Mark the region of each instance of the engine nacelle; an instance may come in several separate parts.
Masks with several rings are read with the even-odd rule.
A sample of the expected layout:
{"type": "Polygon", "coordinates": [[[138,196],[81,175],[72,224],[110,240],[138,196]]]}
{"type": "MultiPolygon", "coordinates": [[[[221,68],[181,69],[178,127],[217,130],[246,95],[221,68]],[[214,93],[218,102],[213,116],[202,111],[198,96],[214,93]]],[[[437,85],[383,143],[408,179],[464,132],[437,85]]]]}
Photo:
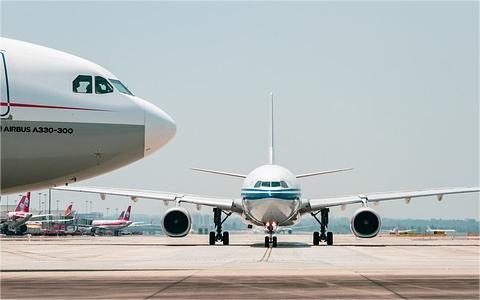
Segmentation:
{"type": "Polygon", "coordinates": [[[181,207],[173,207],[166,211],[162,220],[162,226],[163,230],[168,236],[173,237],[184,237],[190,232],[191,228],[191,223],[192,225],[191,218],[189,212],[185,209],[181,207]]]}
{"type": "Polygon", "coordinates": [[[362,207],[355,212],[351,220],[351,230],[354,235],[361,238],[372,238],[376,236],[379,232],[381,228],[381,219],[376,211],[368,207],[362,207]]]}

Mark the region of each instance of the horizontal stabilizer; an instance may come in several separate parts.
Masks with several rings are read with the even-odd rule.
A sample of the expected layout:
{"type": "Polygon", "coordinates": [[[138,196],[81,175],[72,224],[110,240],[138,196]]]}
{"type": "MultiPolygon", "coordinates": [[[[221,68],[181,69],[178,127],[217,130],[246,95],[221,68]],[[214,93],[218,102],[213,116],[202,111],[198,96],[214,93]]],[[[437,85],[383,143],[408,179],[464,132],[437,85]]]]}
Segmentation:
{"type": "Polygon", "coordinates": [[[236,177],[242,178],[246,178],[246,175],[239,174],[235,173],[219,171],[206,169],[195,168],[191,168],[192,170],[197,171],[209,173],[221,175],[236,177]]]}
{"type": "Polygon", "coordinates": [[[342,169],[339,169],[323,171],[308,173],[297,175],[296,176],[297,178],[301,178],[313,176],[328,174],[333,173],[347,171],[353,170],[353,168],[346,168],[342,169]]]}

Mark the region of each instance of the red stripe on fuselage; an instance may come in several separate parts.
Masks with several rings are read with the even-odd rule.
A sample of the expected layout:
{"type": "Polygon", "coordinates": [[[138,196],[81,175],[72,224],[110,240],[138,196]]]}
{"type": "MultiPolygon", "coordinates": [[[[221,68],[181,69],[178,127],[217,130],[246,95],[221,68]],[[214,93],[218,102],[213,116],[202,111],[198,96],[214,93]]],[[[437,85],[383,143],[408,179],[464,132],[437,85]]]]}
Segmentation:
{"type": "Polygon", "coordinates": [[[74,110],[95,111],[106,111],[108,112],[112,110],[97,109],[93,108],[72,107],[64,106],[47,105],[37,104],[16,103],[9,102],[11,103],[5,102],[0,102],[1,106],[19,107],[34,108],[53,109],[74,110]]]}

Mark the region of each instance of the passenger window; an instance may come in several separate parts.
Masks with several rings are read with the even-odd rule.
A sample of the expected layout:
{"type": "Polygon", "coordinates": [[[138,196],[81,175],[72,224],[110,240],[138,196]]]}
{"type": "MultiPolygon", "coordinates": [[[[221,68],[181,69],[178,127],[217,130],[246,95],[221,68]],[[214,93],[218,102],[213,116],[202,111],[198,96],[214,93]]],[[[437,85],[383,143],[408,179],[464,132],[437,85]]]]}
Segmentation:
{"type": "Polygon", "coordinates": [[[78,75],[73,82],[73,92],[78,93],[92,93],[92,78],[91,76],[83,75],[78,75]]]}
{"type": "Polygon", "coordinates": [[[285,181],[281,181],[280,183],[283,188],[288,188],[288,186],[286,182],[285,181]]]}
{"type": "Polygon", "coordinates": [[[261,181],[257,181],[255,185],[253,186],[256,188],[260,187],[262,183],[261,181]]]}
{"type": "Polygon", "coordinates": [[[104,78],[99,76],[95,76],[95,93],[98,94],[112,93],[113,92],[113,88],[111,84],[104,78]]]}
{"type": "Polygon", "coordinates": [[[270,182],[262,182],[262,187],[270,187],[270,182]]]}
{"type": "Polygon", "coordinates": [[[271,185],[273,187],[280,187],[280,182],[272,182],[271,185]]]}

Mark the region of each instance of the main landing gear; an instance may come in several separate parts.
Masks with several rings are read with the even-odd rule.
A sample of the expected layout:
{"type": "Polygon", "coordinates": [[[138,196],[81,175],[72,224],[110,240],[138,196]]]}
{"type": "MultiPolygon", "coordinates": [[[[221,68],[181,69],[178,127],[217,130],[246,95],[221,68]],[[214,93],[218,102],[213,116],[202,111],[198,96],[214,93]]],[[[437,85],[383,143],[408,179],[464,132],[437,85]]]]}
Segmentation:
{"type": "Polygon", "coordinates": [[[227,213],[218,208],[213,208],[214,218],[214,222],[216,229],[215,233],[214,231],[213,231],[209,233],[209,243],[210,245],[214,245],[217,241],[222,241],[224,246],[225,245],[229,245],[229,232],[225,231],[226,232],[222,232],[222,225],[228,217],[232,214],[231,212],[227,213]],[[222,221],[222,212],[226,215],[224,219],[222,221]]]}
{"type": "Polygon", "coordinates": [[[268,222],[266,227],[268,231],[268,236],[265,236],[265,246],[266,248],[270,247],[270,243],[272,248],[276,248],[277,246],[277,237],[275,236],[273,236],[274,229],[274,225],[270,225],[268,222]]]}
{"type": "Polygon", "coordinates": [[[311,214],[317,221],[320,225],[320,232],[317,232],[317,231],[313,233],[313,245],[318,245],[322,241],[326,241],[327,245],[333,245],[333,233],[331,232],[326,232],[326,228],[328,227],[328,220],[329,208],[325,208],[315,213],[312,212],[311,214]],[[317,214],[319,214],[320,212],[320,221],[317,217],[317,214]]]}

